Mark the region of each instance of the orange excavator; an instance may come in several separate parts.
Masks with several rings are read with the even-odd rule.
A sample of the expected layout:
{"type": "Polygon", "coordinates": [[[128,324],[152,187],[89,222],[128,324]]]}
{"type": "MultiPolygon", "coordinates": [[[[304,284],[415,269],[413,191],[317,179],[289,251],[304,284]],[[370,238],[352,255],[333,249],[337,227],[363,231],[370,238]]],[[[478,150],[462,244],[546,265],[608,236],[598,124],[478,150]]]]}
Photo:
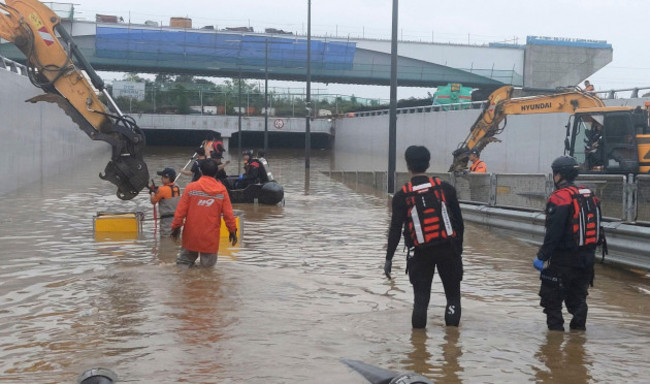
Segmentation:
{"type": "Polygon", "coordinates": [[[27,101],[33,102],[42,101],[57,103],[91,139],[104,141],[110,144],[112,148],[111,159],[99,177],[116,185],[118,189],[116,195],[123,200],[133,199],[147,184],[150,176],[142,156],[146,138],[133,119],[122,113],[105,88],[103,81],[82,54],[70,35],[60,23],[60,18],[45,5],[35,0],[7,0],[0,4],[0,37],[16,45],[25,55],[29,78],[35,86],[46,92],[27,101]],[[98,93],[104,94],[110,105],[110,109],[100,101],[98,93]],[[89,82],[82,71],[86,72],[90,80],[89,82]]]}
{"type": "Polygon", "coordinates": [[[650,173],[650,132],[648,114],[648,105],[643,107],[617,106],[606,106],[602,100],[593,94],[577,90],[571,90],[557,94],[512,98],[514,87],[505,86],[498,89],[491,94],[484,109],[470,129],[468,136],[453,153],[453,162],[449,170],[451,172],[462,171],[467,168],[469,151],[475,149],[480,151],[491,142],[500,142],[495,136],[502,132],[508,115],[516,115],[550,113],[567,113],[571,114],[566,130],[564,153],[576,158],[582,166],[582,171],[586,173],[650,173]]]}

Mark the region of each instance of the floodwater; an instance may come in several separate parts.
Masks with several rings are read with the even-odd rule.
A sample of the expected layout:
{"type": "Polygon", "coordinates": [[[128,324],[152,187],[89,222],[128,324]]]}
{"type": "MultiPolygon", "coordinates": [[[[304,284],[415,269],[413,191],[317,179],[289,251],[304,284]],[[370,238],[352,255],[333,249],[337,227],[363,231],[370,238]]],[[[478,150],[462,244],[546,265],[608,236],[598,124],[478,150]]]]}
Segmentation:
{"type": "MultiPolygon", "coordinates": [[[[538,301],[538,277],[531,265],[537,248],[469,223],[464,253],[463,316],[460,329],[443,327],[444,302],[439,278],[435,278],[427,330],[414,332],[410,327],[411,293],[401,253],[396,255],[393,282],[382,277],[389,214],[388,199],[382,194],[345,185],[320,172],[329,170],[329,152],[312,152],[311,171],[306,183],[303,152],[277,152],[268,157],[273,173],[285,189],[286,206],[238,205],[244,220],[243,242],[233,249],[223,249],[215,269],[180,270],[173,264],[179,246],[167,239],[155,239],[150,205],[145,194],[125,203],[116,199],[113,186],[96,177],[108,155],[80,162],[78,168],[7,195],[0,202],[0,383],[68,383],[87,368],[102,366],[117,371],[121,382],[160,383],[365,383],[364,379],[339,361],[345,357],[397,371],[416,371],[435,381],[447,383],[577,383],[648,383],[650,347],[650,281],[642,274],[598,266],[595,287],[590,291],[588,330],[583,333],[548,333],[538,301]],[[92,222],[95,211],[145,211],[144,235],[138,240],[94,240],[92,222]]],[[[158,148],[146,158],[152,172],[165,166],[181,167],[191,154],[187,148],[158,148]]],[[[235,160],[228,168],[236,174],[235,160]]]]}

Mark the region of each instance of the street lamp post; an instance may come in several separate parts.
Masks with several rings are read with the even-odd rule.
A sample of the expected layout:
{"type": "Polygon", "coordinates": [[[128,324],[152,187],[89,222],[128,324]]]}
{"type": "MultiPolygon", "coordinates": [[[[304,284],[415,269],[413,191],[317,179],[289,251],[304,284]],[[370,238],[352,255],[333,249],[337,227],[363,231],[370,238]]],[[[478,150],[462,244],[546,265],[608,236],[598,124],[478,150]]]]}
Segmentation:
{"type": "Polygon", "coordinates": [[[392,25],[391,58],[390,100],[389,121],[389,133],[388,142],[389,140],[388,157],[387,192],[394,193],[395,189],[396,154],[396,148],[397,100],[397,37],[398,15],[398,0],[393,0],[392,25]]]}
{"type": "Polygon", "coordinates": [[[238,174],[241,174],[241,165],[242,143],[242,109],[241,111],[242,105],[242,85],[241,70],[241,66],[239,71],[238,94],[238,102],[239,106],[238,123],[238,174]]]}
{"type": "Polygon", "coordinates": [[[310,121],[312,112],[311,103],[311,0],[308,0],[308,8],[307,31],[307,52],[306,75],[306,106],[307,110],[305,140],[305,169],[310,169],[311,136],[310,138],[310,121]]]}
{"type": "Polygon", "coordinates": [[[268,37],[265,40],[265,104],[265,110],[264,133],[264,156],[267,156],[268,146],[268,117],[269,113],[268,94],[268,37]]]}

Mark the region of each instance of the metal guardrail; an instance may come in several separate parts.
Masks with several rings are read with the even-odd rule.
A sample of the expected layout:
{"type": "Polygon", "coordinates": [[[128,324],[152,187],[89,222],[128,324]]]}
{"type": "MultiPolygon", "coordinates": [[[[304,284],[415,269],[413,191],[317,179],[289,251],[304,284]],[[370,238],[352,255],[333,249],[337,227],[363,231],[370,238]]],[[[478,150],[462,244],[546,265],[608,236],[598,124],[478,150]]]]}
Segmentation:
{"type": "MultiPolygon", "coordinates": [[[[475,102],[463,103],[455,103],[440,105],[419,106],[399,108],[397,110],[397,114],[403,114],[424,113],[444,111],[452,111],[472,109],[482,109],[484,104],[488,101],[473,101],[475,102]]],[[[381,110],[361,111],[351,113],[355,117],[362,117],[375,116],[388,115],[390,110],[388,109],[379,109],[381,110]]]]}
{"type": "MultiPolygon", "coordinates": [[[[537,244],[542,242],[545,231],[544,224],[545,218],[544,209],[547,198],[554,189],[551,174],[509,174],[455,175],[451,173],[429,173],[455,185],[457,190],[465,220],[486,225],[526,241],[537,244]]],[[[650,223],[650,175],[580,175],[578,184],[591,188],[601,197],[604,215],[609,220],[603,223],[607,237],[609,252],[605,261],[631,267],[650,269],[650,249],[647,244],[650,237],[650,223]]],[[[362,184],[370,186],[382,191],[386,190],[387,172],[364,172],[330,171],[330,177],[356,187],[362,184]]],[[[399,172],[395,178],[398,186],[409,181],[409,173],[399,172]]]]}
{"type": "Polygon", "coordinates": [[[634,192],[635,192],[635,197],[634,201],[636,205],[636,221],[640,223],[650,224],[650,175],[638,175],[636,181],[634,192]]]}
{"type": "Polygon", "coordinates": [[[633,221],[633,217],[629,216],[628,202],[630,190],[627,180],[628,176],[622,175],[580,175],[576,180],[576,184],[584,186],[593,191],[601,199],[601,207],[604,219],[623,221],[633,221]]]}
{"type": "MultiPolygon", "coordinates": [[[[475,101],[464,103],[453,103],[441,105],[434,105],[398,108],[397,109],[397,114],[427,113],[432,112],[465,110],[470,109],[482,109],[487,102],[487,100],[483,100],[481,101],[475,101]]],[[[598,95],[603,99],[617,99],[620,93],[629,93],[629,98],[639,98],[640,91],[646,90],[650,91],[650,86],[646,87],[640,87],[617,89],[595,91],[591,92],[598,95]]],[[[363,111],[356,111],[349,114],[349,116],[356,117],[363,117],[388,115],[390,111],[389,109],[379,109],[381,110],[363,111]]],[[[551,89],[547,93],[553,92],[551,89]]]]}
{"type": "MultiPolygon", "coordinates": [[[[537,212],[543,212],[548,198],[555,188],[550,174],[503,174],[499,173],[475,174],[429,173],[429,175],[438,177],[450,183],[456,188],[459,201],[463,203],[475,204],[508,209],[513,209],[537,212]]],[[[590,188],[601,200],[604,220],[615,222],[650,224],[650,175],[603,175],[585,174],[578,177],[576,184],[590,188]]],[[[345,171],[332,171],[328,174],[333,178],[352,184],[363,184],[385,192],[387,185],[387,173],[380,171],[375,172],[345,171]]],[[[396,172],[395,179],[398,187],[409,181],[409,174],[405,172],[396,172]]]]}
{"type": "Polygon", "coordinates": [[[23,65],[14,61],[5,58],[1,56],[0,57],[0,69],[1,69],[16,73],[20,75],[27,76],[27,68],[23,65]]]}
{"type": "Polygon", "coordinates": [[[492,174],[474,174],[470,173],[463,175],[452,175],[451,180],[451,184],[456,188],[459,201],[468,201],[490,205],[494,205],[495,187],[492,174]]]}
{"type": "Polygon", "coordinates": [[[510,208],[524,208],[541,211],[545,210],[546,201],[550,193],[549,183],[552,183],[548,174],[494,174],[494,181],[495,187],[494,206],[510,208]]]}
{"type": "MultiPolygon", "coordinates": [[[[528,212],[481,205],[467,204],[461,204],[464,220],[475,222],[498,229],[501,233],[505,233],[534,244],[541,244],[545,233],[544,223],[545,215],[540,212],[528,212]]],[[[635,268],[650,269],[650,252],[648,248],[648,238],[650,238],[650,227],[646,227],[617,222],[603,222],[607,239],[609,253],[604,260],[609,263],[613,263],[635,268]]],[[[598,249],[596,255],[600,255],[601,250],[598,249]]]]}

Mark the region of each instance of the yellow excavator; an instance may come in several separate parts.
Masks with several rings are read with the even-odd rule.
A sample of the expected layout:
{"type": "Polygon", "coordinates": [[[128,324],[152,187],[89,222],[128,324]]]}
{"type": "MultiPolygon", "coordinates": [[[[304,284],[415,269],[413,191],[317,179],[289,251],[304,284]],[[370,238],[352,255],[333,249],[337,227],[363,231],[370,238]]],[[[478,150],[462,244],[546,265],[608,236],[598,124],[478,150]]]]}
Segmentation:
{"type": "Polygon", "coordinates": [[[132,199],[147,185],[149,174],[142,156],[146,138],[133,119],[122,113],[105,88],[103,81],[84,57],[70,35],[60,23],[60,18],[45,5],[35,0],[7,0],[0,4],[0,37],[16,45],[25,55],[29,78],[34,85],[46,92],[27,101],[33,102],[44,101],[57,103],[91,139],[105,141],[112,146],[111,158],[100,178],[109,181],[117,186],[117,196],[124,200],[132,199]],[[99,100],[98,91],[105,96],[112,109],[111,110],[99,100]],[[90,78],[89,82],[82,71],[90,78]]]}
{"type": "Polygon", "coordinates": [[[502,132],[508,115],[516,115],[550,113],[567,113],[571,114],[566,130],[564,153],[575,157],[582,166],[582,171],[588,173],[650,173],[650,129],[648,125],[648,107],[606,106],[602,100],[592,93],[574,90],[548,95],[512,98],[514,87],[505,86],[498,89],[491,94],[484,109],[472,126],[467,137],[453,153],[453,162],[449,170],[451,172],[464,171],[467,167],[469,151],[474,149],[480,151],[489,143],[501,141],[494,137],[502,132]]]}

